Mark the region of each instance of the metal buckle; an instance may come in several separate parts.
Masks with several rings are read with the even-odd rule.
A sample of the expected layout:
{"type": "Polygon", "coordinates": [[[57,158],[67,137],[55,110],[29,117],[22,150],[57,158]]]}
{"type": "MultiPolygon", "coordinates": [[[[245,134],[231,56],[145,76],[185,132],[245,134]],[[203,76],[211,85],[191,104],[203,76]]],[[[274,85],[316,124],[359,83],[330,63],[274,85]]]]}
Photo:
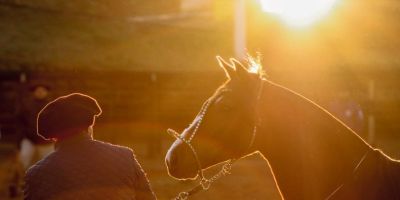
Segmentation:
{"type": "Polygon", "coordinates": [[[232,167],[230,161],[228,164],[227,162],[224,166],[223,164],[222,171],[222,173],[225,175],[231,174],[231,171],[232,167]]]}
{"type": "Polygon", "coordinates": [[[187,192],[180,192],[179,195],[174,199],[177,200],[184,200],[188,199],[189,193],[187,192]]]}
{"type": "Polygon", "coordinates": [[[204,178],[200,180],[200,183],[203,189],[204,190],[208,190],[210,188],[211,184],[210,180],[209,180],[205,178],[204,178]]]}

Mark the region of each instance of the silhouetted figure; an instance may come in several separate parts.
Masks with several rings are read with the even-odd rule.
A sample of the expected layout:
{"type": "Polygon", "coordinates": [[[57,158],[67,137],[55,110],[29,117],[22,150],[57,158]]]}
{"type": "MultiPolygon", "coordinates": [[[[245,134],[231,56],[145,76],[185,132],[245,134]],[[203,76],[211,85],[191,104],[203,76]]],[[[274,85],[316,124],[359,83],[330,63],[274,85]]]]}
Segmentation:
{"type": "Polygon", "coordinates": [[[92,137],[95,120],[101,113],[101,109],[96,100],[88,96],[78,93],[74,93],[69,95],[60,97],[46,105],[40,112],[37,119],[37,134],[46,139],[56,140],[55,151],[31,167],[27,172],[25,178],[24,199],[39,199],[43,200],[50,199],[108,199],[138,199],[143,200],[155,198],[146,175],[137,161],[131,149],[95,140],[92,137]]]}
{"type": "Polygon", "coordinates": [[[18,115],[20,125],[23,137],[20,146],[20,158],[24,168],[27,169],[33,164],[47,155],[52,152],[53,148],[53,143],[44,139],[36,134],[36,119],[37,115],[42,108],[50,101],[49,94],[50,89],[48,85],[41,83],[33,85],[30,89],[31,95],[23,100],[21,108],[18,115]]]}

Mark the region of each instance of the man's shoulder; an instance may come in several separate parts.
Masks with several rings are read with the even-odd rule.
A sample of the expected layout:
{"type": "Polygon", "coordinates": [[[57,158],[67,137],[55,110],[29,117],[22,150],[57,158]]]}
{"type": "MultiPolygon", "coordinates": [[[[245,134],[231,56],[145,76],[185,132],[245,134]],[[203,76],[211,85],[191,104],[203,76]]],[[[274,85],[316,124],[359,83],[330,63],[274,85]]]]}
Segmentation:
{"type": "Polygon", "coordinates": [[[134,152],[133,151],[131,148],[124,146],[114,144],[102,141],[97,140],[93,140],[93,142],[97,147],[105,150],[106,151],[110,151],[112,152],[121,154],[126,155],[130,155],[132,156],[134,152]]]}
{"type": "Polygon", "coordinates": [[[134,169],[136,165],[136,159],[134,153],[132,149],[128,147],[117,145],[101,141],[96,140],[92,140],[96,147],[96,157],[106,161],[108,166],[109,165],[113,165],[116,169],[116,165],[121,172],[125,171],[129,171],[134,169]],[[98,151],[99,149],[101,152],[100,154],[98,151]]]}
{"type": "Polygon", "coordinates": [[[43,173],[44,173],[49,169],[47,169],[49,165],[48,159],[42,159],[28,168],[25,173],[25,179],[29,179],[33,180],[38,179],[35,177],[41,177],[43,173]]]}
{"type": "MultiPolygon", "coordinates": [[[[28,169],[26,172],[27,173],[29,172],[34,173],[39,172],[43,170],[47,170],[47,168],[52,167],[52,165],[56,160],[60,160],[60,154],[59,156],[58,153],[59,152],[54,151],[44,157],[40,160],[38,161],[30,167],[28,169]]],[[[65,159],[63,158],[61,158],[61,159],[65,159]]]]}

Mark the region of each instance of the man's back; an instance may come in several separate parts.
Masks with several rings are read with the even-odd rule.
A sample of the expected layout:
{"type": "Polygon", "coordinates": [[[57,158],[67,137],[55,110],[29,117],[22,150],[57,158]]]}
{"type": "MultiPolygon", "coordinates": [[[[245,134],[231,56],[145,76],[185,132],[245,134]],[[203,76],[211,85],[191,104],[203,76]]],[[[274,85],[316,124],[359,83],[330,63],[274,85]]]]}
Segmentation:
{"type": "Polygon", "coordinates": [[[156,199],[152,192],[145,174],[136,160],[131,149],[102,142],[86,138],[77,137],[56,144],[56,151],[37,163],[28,170],[26,177],[25,199],[156,199]]]}

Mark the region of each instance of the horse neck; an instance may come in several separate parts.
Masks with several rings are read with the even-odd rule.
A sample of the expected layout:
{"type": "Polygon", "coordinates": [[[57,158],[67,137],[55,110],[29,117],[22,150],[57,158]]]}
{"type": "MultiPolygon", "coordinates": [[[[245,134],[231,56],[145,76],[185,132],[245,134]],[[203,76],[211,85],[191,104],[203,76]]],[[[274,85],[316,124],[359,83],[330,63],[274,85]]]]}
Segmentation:
{"type": "Polygon", "coordinates": [[[320,107],[303,97],[285,88],[268,81],[266,81],[265,87],[260,106],[261,111],[260,113],[261,123],[255,144],[255,148],[263,154],[267,159],[270,165],[279,188],[285,199],[324,199],[338,187],[347,177],[352,175],[353,170],[369,147],[365,142],[352,131],[320,107]]]}

